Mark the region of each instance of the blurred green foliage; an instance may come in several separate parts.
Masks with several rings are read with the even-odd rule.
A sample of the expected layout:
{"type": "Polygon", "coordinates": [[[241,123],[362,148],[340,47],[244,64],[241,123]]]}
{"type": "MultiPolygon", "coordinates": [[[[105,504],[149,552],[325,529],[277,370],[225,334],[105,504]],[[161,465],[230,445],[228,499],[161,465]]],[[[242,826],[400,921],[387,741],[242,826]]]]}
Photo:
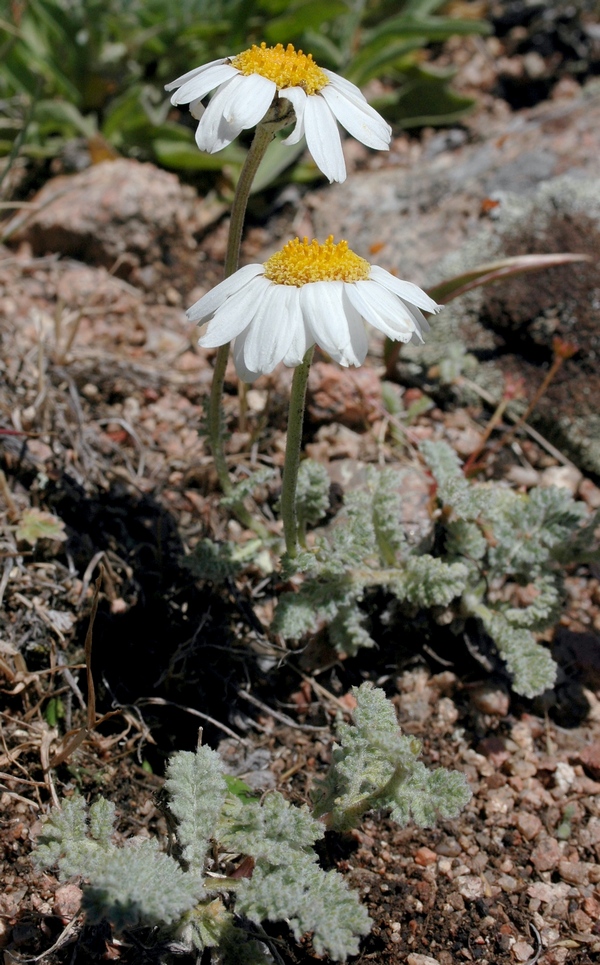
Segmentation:
{"type": "MultiPolygon", "coordinates": [[[[194,122],[186,110],[172,110],[163,85],[196,65],[236,53],[255,42],[289,43],[312,53],[319,64],[339,72],[361,87],[375,76],[386,81],[391,92],[373,104],[399,126],[452,123],[472,105],[449,88],[451,72],[434,71],[423,62],[423,47],[457,34],[490,32],[486,21],[444,16],[444,0],[257,0],[77,0],[9,0],[0,18],[0,156],[19,152],[33,158],[49,158],[62,153],[66,143],[76,138],[96,138],[121,154],[155,161],[181,172],[223,171],[234,182],[246,152],[238,143],[211,157],[197,150],[193,136],[194,122]]],[[[301,153],[273,145],[267,182],[272,181],[301,153]]],[[[313,164],[294,168],[297,180],[319,176],[313,164]]]]}

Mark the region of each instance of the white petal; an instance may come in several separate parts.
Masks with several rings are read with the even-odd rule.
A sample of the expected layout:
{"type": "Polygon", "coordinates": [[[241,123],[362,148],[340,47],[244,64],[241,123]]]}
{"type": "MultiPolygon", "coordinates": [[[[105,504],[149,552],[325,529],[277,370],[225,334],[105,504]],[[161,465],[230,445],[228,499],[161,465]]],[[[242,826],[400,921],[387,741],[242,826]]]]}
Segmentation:
{"type": "Polygon", "coordinates": [[[327,103],[339,123],[356,139],[371,148],[381,150],[389,150],[389,145],[391,138],[391,128],[384,120],[366,101],[351,97],[345,92],[341,92],[330,84],[321,90],[320,95],[327,103]]]}
{"type": "Polygon", "coordinates": [[[331,85],[332,86],[341,92],[344,92],[356,98],[366,102],[366,99],[359,88],[347,79],[330,70],[323,68],[323,71],[328,78],[331,85]]]}
{"type": "Polygon", "coordinates": [[[239,89],[239,96],[231,100],[228,111],[224,111],[226,121],[231,124],[240,126],[240,130],[253,127],[261,121],[271,104],[277,92],[277,88],[274,82],[258,74],[251,74],[241,78],[242,82],[239,89]]]}
{"type": "Polygon", "coordinates": [[[189,103],[189,110],[191,114],[195,119],[200,120],[205,112],[205,107],[202,103],[202,98],[196,98],[189,103]]]}
{"type": "Polygon", "coordinates": [[[287,308],[294,287],[271,283],[269,288],[262,295],[251,325],[245,339],[245,345],[243,355],[244,362],[248,370],[265,374],[270,373],[286,354],[292,341],[293,331],[290,325],[287,308]]]}
{"type": "Polygon", "coordinates": [[[279,90],[279,96],[285,98],[292,104],[296,118],[296,124],[294,129],[290,135],[283,141],[284,144],[291,145],[298,143],[305,133],[304,116],[307,98],[305,91],[302,88],[296,87],[279,90]]]}
{"type": "Polygon", "coordinates": [[[250,329],[249,325],[235,340],[232,353],[237,374],[240,379],[244,382],[253,382],[261,373],[250,371],[246,365],[244,359],[244,351],[246,339],[250,329]]]}
{"type": "Polygon", "coordinates": [[[221,58],[195,68],[187,72],[165,86],[165,90],[169,91],[182,86],[184,84],[201,73],[217,65],[225,63],[230,58],[221,58]]]}
{"type": "Polygon", "coordinates": [[[362,317],[349,300],[346,290],[348,286],[344,284],[344,310],[348,323],[350,338],[354,355],[357,361],[352,364],[358,365],[362,365],[367,354],[368,350],[368,338],[364,322],[362,317]]]}
{"type": "Polygon", "coordinates": [[[367,280],[346,285],[346,292],[350,301],[366,321],[389,337],[394,340],[409,341],[416,328],[414,321],[402,301],[391,293],[367,280]]]}
{"type": "Polygon", "coordinates": [[[259,277],[229,298],[215,313],[208,325],[206,333],[199,339],[199,343],[202,347],[209,348],[220,346],[228,342],[239,335],[252,321],[260,303],[261,297],[270,283],[265,279],[259,277]]]}
{"type": "Polygon", "coordinates": [[[426,311],[434,313],[438,312],[443,306],[438,305],[435,301],[416,285],[410,282],[399,279],[379,266],[373,265],[371,267],[370,276],[372,280],[377,282],[388,290],[398,295],[405,301],[426,311]]]}
{"type": "Polygon", "coordinates": [[[406,301],[402,300],[407,311],[409,312],[415,323],[416,329],[419,334],[423,331],[428,332],[431,328],[419,308],[409,304],[406,301]]]}
{"type": "Polygon", "coordinates": [[[264,266],[260,264],[251,264],[243,267],[214,287],[189,308],[186,313],[189,321],[201,321],[210,317],[225,301],[229,297],[244,287],[254,278],[264,273],[264,266]]]}
{"type": "Polygon", "coordinates": [[[276,89],[274,83],[256,75],[244,76],[236,72],[236,76],[226,83],[221,85],[212,98],[201,120],[196,133],[196,142],[199,148],[213,154],[225,147],[235,139],[243,129],[254,126],[263,117],[276,89]],[[264,107],[266,91],[272,92],[266,108],[264,107]],[[262,94],[257,98],[258,87],[262,94]]]}
{"type": "Polygon", "coordinates": [[[331,182],[335,181],[340,182],[344,181],[346,177],[346,171],[340,136],[336,121],[325,100],[317,94],[307,97],[304,115],[305,133],[309,150],[319,168],[331,182]]]}
{"type": "Polygon", "coordinates": [[[283,359],[284,364],[291,367],[299,365],[303,360],[306,353],[311,346],[315,344],[315,340],[304,318],[300,302],[300,288],[290,286],[291,292],[288,305],[289,323],[293,333],[291,342],[287,352],[283,359]]]}
{"type": "Polygon", "coordinates": [[[305,319],[316,342],[320,346],[335,360],[344,365],[361,365],[355,353],[344,305],[344,282],[321,281],[305,284],[300,291],[300,302],[305,319]]]}
{"type": "Polygon", "coordinates": [[[170,99],[173,105],[185,104],[191,101],[204,98],[210,91],[235,77],[240,76],[239,71],[229,65],[223,63],[219,63],[209,69],[204,71],[191,79],[177,90],[170,99]]]}

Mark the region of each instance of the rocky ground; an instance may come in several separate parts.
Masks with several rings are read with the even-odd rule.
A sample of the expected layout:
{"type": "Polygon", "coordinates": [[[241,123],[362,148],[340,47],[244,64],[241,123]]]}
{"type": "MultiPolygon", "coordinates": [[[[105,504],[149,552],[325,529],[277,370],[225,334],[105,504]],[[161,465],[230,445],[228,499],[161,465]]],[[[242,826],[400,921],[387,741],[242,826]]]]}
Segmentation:
{"type": "MultiPolygon", "coordinates": [[[[343,870],[362,896],[375,923],[358,960],[429,965],[466,962],[589,965],[600,951],[600,572],[592,563],[567,573],[565,615],[548,640],[561,665],[561,686],[547,703],[519,701],[500,679],[489,679],[467,650],[440,657],[397,640],[348,660],[336,662],[318,637],[307,650],[287,653],[266,632],[282,584],[269,558],[223,589],[195,581],[181,561],[199,538],[247,540],[250,535],[223,513],[202,423],[211,376],[211,353],[199,350],[183,309],[220,279],[227,227],[225,207],[148,164],[119,159],[51,178],[3,225],[0,260],[0,669],[3,703],[0,713],[0,826],[4,890],[0,898],[0,941],[7,964],[45,955],[48,961],[146,960],[139,948],[116,943],[101,929],[81,931],[78,888],[32,870],[29,857],[42,815],[67,786],[109,796],[119,806],[122,834],[167,833],[156,799],[165,760],[175,749],[194,748],[201,725],[207,742],[220,748],[231,769],[257,788],[277,787],[300,804],[329,758],[335,715],[350,710],[349,687],[370,678],[393,698],[403,730],[423,740],[425,762],[464,770],[474,797],[461,817],[431,830],[400,829],[374,814],[349,838],[329,836],[324,861],[343,870]],[[101,564],[105,572],[93,642],[97,711],[115,714],[70,752],[64,734],[84,725],[89,693],[82,668],[93,590],[101,564]],[[17,526],[32,507],[60,516],[66,528],[31,546],[17,539],[17,526]]],[[[349,179],[343,186],[279,195],[266,215],[256,211],[244,242],[243,261],[261,260],[292,233],[347,236],[355,251],[425,286],[488,257],[565,249],[598,257],[599,96],[596,82],[568,65],[593,61],[597,32],[577,32],[568,16],[527,20],[529,4],[497,3],[497,35],[485,41],[462,40],[438,53],[460,67],[458,86],[479,96],[479,109],[458,128],[397,136],[389,156],[374,157],[348,141],[349,179]],[[568,51],[578,42],[579,62],[568,51]]],[[[438,317],[423,356],[405,351],[388,375],[406,413],[417,402],[400,438],[382,402],[383,346],[374,339],[369,364],[351,373],[319,358],[311,377],[305,448],[328,466],[338,501],[365,463],[390,464],[403,473],[407,528],[427,527],[431,491],[413,444],[424,438],[446,438],[464,459],[478,449],[505,374],[524,375],[531,395],[549,368],[553,334],[583,345],[542,400],[528,432],[487,463],[485,474],[515,488],[561,483],[593,509],[600,507],[597,387],[598,313],[597,264],[568,266],[458,300],[438,317]],[[480,363],[441,381],[438,362],[454,343],[480,363]]],[[[289,372],[261,379],[248,391],[246,420],[239,419],[233,368],[226,382],[230,468],[239,478],[259,464],[282,468],[289,372]]],[[[277,481],[258,498],[274,533],[277,481]]],[[[309,942],[284,948],[285,962],[315,961],[309,942]]]]}

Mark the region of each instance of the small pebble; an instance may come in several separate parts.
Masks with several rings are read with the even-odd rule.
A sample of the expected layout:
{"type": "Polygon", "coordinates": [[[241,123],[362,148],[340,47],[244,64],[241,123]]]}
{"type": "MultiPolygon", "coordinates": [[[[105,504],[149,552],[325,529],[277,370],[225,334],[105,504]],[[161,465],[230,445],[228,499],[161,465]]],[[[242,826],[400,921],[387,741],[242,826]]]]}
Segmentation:
{"type": "Polygon", "coordinates": [[[457,890],[462,897],[467,900],[475,900],[484,896],[484,886],[480,877],[473,875],[467,875],[456,879],[457,890]]]}
{"type": "Polygon", "coordinates": [[[582,885],[588,883],[590,866],[587,862],[575,862],[564,860],[559,860],[558,871],[562,880],[572,884],[582,885]]]}
{"type": "Polygon", "coordinates": [[[73,884],[67,884],[58,887],[55,892],[54,907],[54,911],[57,916],[69,920],[76,916],[80,911],[83,894],[81,889],[77,886],[73,884]]]}
{"type": "Polygon", "coordinates": [[[533,840],[540,832],[542,828],[542,823],[538,816],[527,812],[522,812],[517,815],[515,823],[517,828],[527,841],[533,840]]]}
{"type": "Polygon", "coordinates": [[[509,481],[519,486],[530,488],[539,484],[539,474],[535,469],[531,468],[514,465],[509,468],[506,475],[509,481]]]}
{"type": "Polygon", "coordinates": [[[426,847],[421,847],[416,851],[414,858],[416,864],[425,867],[436,862],[437,858],[437,853],[426,847]]]}
{"type": "Polygon", "coordinates": [[[578,758],[591,775],[596,778],[600,777],[600,739],[589,744],[578,754],[578,758]]]}
{"type": "Polygon", "coordinates": [[[559,762],[556,767],[554,777],[555,786],[565,794],[571,787],[576,778],[576,774],[574,768],[565,762],[559,762]]]}
{"type": "Polygon", "coordinates": [[[510,698],[507,692],[502,688],[484,684],[474,688],[470,692],[470,698],[471,702],[476,709],[483,713],[495,716],[504,717],[508,712],[510,704],[510,698]]]}
{"type": "Polygon", "coordinates": [[[516,879],[510,875],[504,874],[499,877],[498,882],[503,891],[510,894],[515,892],[518,888],[518,883],[516,879]]]}
{"type": "Polygon", "coordinates": [[[542,838],[531,854],[531,859],[534,866],[538,872],[554,870],[562,856],[562,851],[558,841],[554,838],[548,836],[542,838]]]}
{"type": "Polygon", "coordinates": [[[525,962],[534,955],[534,949],[529,943],[522,941],[515,943],[512,947],[512,953],[516,960],[520,962],[525,962]]]}
{"type": "Polygon", "coordinates": [[[541,472],[540,479],[540,485],[543,487],[555,486],[559,488],[565,488],[575,495],[582,481],[582,475],[576,467],[572,466],[551,466],[541,472]]]}
{"type": "Polygon", "coordinates": [[[453,837],[448,837],[439,842],[436,847],[437,854],[447,857],[458,857],[463,850],[457,840],[453,837]]]}
{"type": "Polygon", "coordinates": [[[593,483],[590,479],[584,478],[579,485],[578,494],[586,503],[591,509],[596,509],[600,508],[600,488],[593,483]]]}

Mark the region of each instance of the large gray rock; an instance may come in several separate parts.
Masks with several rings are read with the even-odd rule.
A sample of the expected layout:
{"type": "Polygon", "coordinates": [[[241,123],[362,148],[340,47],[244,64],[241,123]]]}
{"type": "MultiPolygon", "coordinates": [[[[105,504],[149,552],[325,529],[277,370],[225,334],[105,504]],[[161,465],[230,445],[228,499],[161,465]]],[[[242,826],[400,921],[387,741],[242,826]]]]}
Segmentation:
{"type": "Polygon", "coordinates": [[[432,137],[418,160],[401,166],[351,175],[344,183],[316,191],[308,199],[316,238],[324,239],[330,234],[347,239],[356,252],[405,278],[427,288],[433,281],[435,265],[481,229],[494,234],[497,221],[485,212],[488,200],[508,191],[527,197],[547,180],[568,173],[575,177],[599,176],[600,138],[600,85],[597,81],[573,99],[546,102],[533,109],[491,122],[487,130],[481,121],[471,143],[463,131],[439,132],[432,137]]]}
{"type": "Polygon", "coordinates": [[[473,351],[480,361],[471,377],[500,399],[506,375],[524,376],[528,398],[532,397],[552,362],[552,340],[556,336],[579,345],[578,354],[565,363],[531,419],[584,469],[600,474],[600,277],[597,270],[600,245],[600,86],[596,83],[571,100],[547,103],[511,118],[503,128],[497,125],[483,140],[436,153],[436,145],[448,144],[448,134],[436,135],[415,169],[388,169],[358,176],[312,199],[314,231],[318,238],[332,233],[347,238],[357,252],[425,288],[490,260],[514,255],[568,251],[588,254],[593,261],[529,274],[473,292],[449,304],[434,320],[425,347],[402,346],[399,371],[404,378],[425,382],[430,367],[454,352],[473,351]],[[380,247],[376,260],[369,250],[380,247]]]}
{"type": "MultiPolygon", "coordinates": [[[[554,338],[578,347],[577,353],[562,365],[529,420],[585,470],[600,474],[600,277],[597,266],[600,253],[600,178],[578,179],[566,176],[543,183],[533,195],[526,197],[508,192],[501,197],[501,211],[493,234],[481,232],[440,263],[435,272],[437,279],[459,274],[481,263],[521,254],[569,251],[589,255],[591,261],[557,267],[535,274],[525,274],[485,288],[478,288],[449,304],[436,318],[426,346],[408,346],[401,352],[400,371],[409,379],[427,380],[427,373],[456,349],[457,343],[480,359],[478,365],[468,376],[499,400],[507,377],[524,380],[526,399],[531,399],[552,364],[554,338]]],[[[458,382],[457,389],[467,400],[470,394],[458,382]]]]}

